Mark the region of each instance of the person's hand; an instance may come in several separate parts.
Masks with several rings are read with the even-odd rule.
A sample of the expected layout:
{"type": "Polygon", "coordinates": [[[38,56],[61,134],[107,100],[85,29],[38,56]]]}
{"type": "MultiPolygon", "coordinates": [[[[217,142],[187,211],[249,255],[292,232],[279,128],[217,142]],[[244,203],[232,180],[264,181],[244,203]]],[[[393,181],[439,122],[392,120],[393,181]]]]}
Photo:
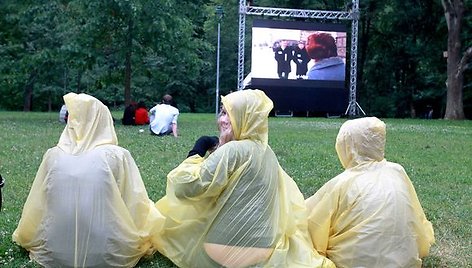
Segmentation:
{"type": "Polygon", "coordinates": [[[234,135],[231,127],[227,128],[224,128],[220,129],[219,144],[221,147],[224,143],[225,144],[230,141],[234,140],[234,135]]]}
{"type": "Polygon", "coordinates": [[[234,140],[234,136],[232,126],[230,122],[228,117],[226,117],[226,119],[222,117],[220,117],[218,121],[218,125],[220,133],[219,138],[219,146],[221,146],[225,144],[230,141],[234,140]]]}
{"type": "Polygon", "coordinates": [[[213,148],[218,145],[219,139],[218,137],[214,136],[202,136],[196,141],[194,146],[192,150],[189,152],[187,157],[193,156],[193,155],[197,154],[202,157],[204,157],[207,151],[213,148]]]}

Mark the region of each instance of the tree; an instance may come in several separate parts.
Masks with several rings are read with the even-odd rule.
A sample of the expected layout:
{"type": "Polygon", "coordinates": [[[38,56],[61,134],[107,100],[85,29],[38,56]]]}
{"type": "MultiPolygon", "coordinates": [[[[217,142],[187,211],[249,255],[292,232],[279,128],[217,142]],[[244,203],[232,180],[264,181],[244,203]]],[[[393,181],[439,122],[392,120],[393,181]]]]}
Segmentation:
{"type": "Polygon", "coordinates": [[[448,31],[447,54],[447,98],[445,119],[460,120],[465,118],[463,104],[463,94],[464,72],[472,56],[472,47],[469,47],[461,57],[462,50],[461,33],[465,9],[464,0],[442,0],[448,31]]]}
{"type": "MultiPolygon", "coordinates": [[[[220,70],[220,91],[222,95],[236,89],[238,60],[238,26],[239,11],[238,2],[218,0],[137,0],[120,1],[112,0],[3,0],[0,9],[0,110],[58,110],[63,103],[62,96],[69,91],[90,93],[112,107],[120,106],[130,101],[143,100],[149,105],[166,93],[172,94],[182,112],[211,112],[214,108],[217,31],[215,7],[221,5],[224,9],[224,18],[221,23],[220,70]]],[[[462,95],[463,109],[466,116],[472,116],[472,73],[468,67],[472,52],[472,37],[472,13],[462,10],[463,14],[455,11],[456,3],[463,3],[462,9],[471,5],[472,0],[364,0],[360,4],[360,24],[357,90],[359,103],[368,114],[386,117],[422,117],[426,106],[434,107],[435,117],[444,116],[446,108],[445,80],[450,86],[456,81],[464,81],[459,88],[462,95]],[[447,28],[442,1],[453,19],[463,15],[461,34],[463,50],[455,48],[458,56],[452,60],[453,51],[449,53],[451,65],[447,64],[442,56],[446,43],[447,28]],[[449,66],[456,66],[456,76],[446,77],[449,66]]],[[[347,10],[346,0],[259,0],[250,2],[257,6],[316,10],[347,10]]],[[[245,47],[245,71],[249,72],[251,63],[251,30],[252,16],[247,16],[245,47]]],[[[315,19],[289,18],[278,17],[269,19],[315,21],[315,19]]],[[[335,22],[349,24],[348,20],[335,22]]]]}
{"type": "Polygon", "coordinates": [[[405,1],[401,0],[387,1],[372,0],[362,2],[359,43],[359,59],[358,88],[359,102],[367,112],[373,115],[385,117],[423,117],[427,105],[434,106],[435,112],[439,111],[443,87],[438,81],[444,81],[441,57],[444,45],[444,40],[441,34],[446,32],[445,27],[441,28],[439,23],[442,13],[442,8],[439,3],[425,0],[419,1],[405,1]],[[432,36],[432,32],[439,33],[432,36]]]}

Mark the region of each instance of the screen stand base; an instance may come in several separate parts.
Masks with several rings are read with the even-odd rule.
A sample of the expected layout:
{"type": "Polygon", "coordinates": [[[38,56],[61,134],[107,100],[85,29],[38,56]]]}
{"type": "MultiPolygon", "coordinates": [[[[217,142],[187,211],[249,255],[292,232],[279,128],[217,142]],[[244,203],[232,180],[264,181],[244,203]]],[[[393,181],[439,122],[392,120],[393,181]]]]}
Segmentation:
{"type": "Polygon", "coordinates": [[[356,104],[352,104],[352,102],[350,102],[345,112],[345,115],[348,116],[353,117],[357,117],[362,116],[359,112],[360,112],[364,115],[363,116],[366,116],[366,114],[360,105],[356,102],[354,103],[356,104]],[[352,105],[354,113],[350,109],[352,105]]]}
{"type": "Polygon", "coordinates": [[[275,111],[275,116],[278,117],[293,117],[293,111],[277,111],[279,110],[275,111]]]}

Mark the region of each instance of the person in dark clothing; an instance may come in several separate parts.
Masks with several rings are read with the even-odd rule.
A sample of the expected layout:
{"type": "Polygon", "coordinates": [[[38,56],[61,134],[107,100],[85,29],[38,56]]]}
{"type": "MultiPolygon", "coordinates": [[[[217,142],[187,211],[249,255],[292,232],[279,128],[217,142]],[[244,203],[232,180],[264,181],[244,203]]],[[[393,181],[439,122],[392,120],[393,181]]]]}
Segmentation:
{"type": "Polygon", "coordinates": [[[293,60],[296,64],[296,73],[297,79],[304,79],[304,76],[306,76],[308,70],[307,66],[310,59],[306,50],[304,41],[299,41],[298,45],[294,50],[294,55],[293,60]]]}
{"type": "Polygon", "coordinates": [[[280,42],[280,46],[275,49],[275,59],[277,62],[277,70],[279,78],[284,79],[288,79],[289,74],[291,71],[291,67],[290,62],[292,61],[293,57],[293,52],[292,48],[288,46],[288,42],[287,40],[283,40],[280,42]]]}
{"type": "Polygon", "coordinates": [[[122,122],[123,125],[135,125],[135,119],[136,103],[132,102],[125,108],[123,115],[122,122]]]}

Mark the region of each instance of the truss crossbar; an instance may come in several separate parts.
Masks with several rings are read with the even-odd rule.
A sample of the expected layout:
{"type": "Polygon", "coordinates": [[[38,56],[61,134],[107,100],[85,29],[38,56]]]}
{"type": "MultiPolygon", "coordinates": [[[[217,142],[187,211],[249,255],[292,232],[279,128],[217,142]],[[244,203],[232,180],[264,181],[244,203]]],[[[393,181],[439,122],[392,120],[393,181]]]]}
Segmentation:
{"type": "Polygon", "coordinates": [[[325,19],[352,20],[352,12],[334,11],[305,10],[294,9],[276,8],[260,7],[248,6],[245,11],[246,15],[254,15],[263,16],[261,15],[269,16],[292,17],[304,18],[325,19]]]}

